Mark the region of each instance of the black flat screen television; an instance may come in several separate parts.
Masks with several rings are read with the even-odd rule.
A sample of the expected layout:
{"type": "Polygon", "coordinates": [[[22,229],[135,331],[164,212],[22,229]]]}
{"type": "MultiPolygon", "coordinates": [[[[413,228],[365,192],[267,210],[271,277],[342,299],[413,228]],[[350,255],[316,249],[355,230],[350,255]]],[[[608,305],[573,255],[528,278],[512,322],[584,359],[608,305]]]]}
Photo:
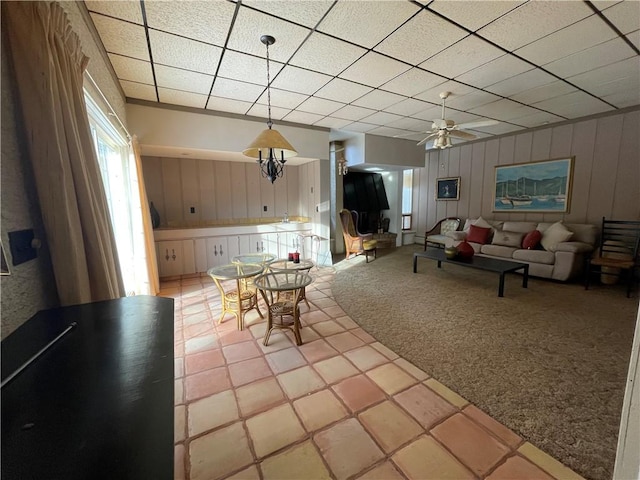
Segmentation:
{"type": "Polygon", "coordinates": [[[357,211],[360,215],[360,219],[358,229],[364,234],[373,230],[382,210],[388,210],[389,206],[382,177],[379,173],[361,172],[350,172],[343,177],[343,204],[345,209],[357,211]]]}

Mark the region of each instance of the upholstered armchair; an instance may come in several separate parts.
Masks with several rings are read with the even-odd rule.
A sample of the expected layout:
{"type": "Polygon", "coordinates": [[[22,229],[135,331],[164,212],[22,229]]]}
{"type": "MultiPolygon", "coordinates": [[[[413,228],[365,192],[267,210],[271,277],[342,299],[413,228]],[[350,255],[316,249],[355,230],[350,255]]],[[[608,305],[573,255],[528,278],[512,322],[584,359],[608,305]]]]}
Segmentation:
{"type": "Polygon", "coordinates": [[[427,246],[432,246],[440,248],[444,248],[446,244],[447,232],[457,231],[461,224],[461,219],[456,217],[447,217],[437,222],[436,225],[425,233],[425,237],[424,250],[426,250],[427,246]]]}
{"type": "Polygon", "coordinates": [[[345,209],[341,209],[340,214],[341,224],[344,238],[346,254],[346,259],[348,259],[352,253],[357,254],[363,253],[368,254],[368,252],[375,252],[377,244],[377,241],[373,239],[373,234],[360,234],[357,230],[356,226],[357,218],[357,212],[353,212],[345,209]],[[354,222],[354,213],[356,218],[354,222]]]}

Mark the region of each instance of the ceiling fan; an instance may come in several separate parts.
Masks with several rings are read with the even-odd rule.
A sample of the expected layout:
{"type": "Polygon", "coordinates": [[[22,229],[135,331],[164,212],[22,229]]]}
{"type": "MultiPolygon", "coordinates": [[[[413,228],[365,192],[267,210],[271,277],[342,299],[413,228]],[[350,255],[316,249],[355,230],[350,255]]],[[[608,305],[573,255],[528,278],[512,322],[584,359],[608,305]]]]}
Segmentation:
{"type": "MultiPolygon", "coordinates": [[[[462,130],[472,128],[476,128],[498,124],[499,122],[495,120],[485,120],[460,124],[456,124],[453,120],[446,119],[445,114],[445,101],[451,94],[451,92],[441,92],[439,95],[442,100],[442,118],[434,120],[430,131],[425,131],[428,135],[417,143],[418,146],[422,145],[428,141],[434,139],[433,147],[441,149],[452,147],[451,137],[459,138],[467,140],[471,140],[477,138],[477,136],[462,130]]],[[[395,135],[394,138],[412,135],[412,134],[395,135]]]]}

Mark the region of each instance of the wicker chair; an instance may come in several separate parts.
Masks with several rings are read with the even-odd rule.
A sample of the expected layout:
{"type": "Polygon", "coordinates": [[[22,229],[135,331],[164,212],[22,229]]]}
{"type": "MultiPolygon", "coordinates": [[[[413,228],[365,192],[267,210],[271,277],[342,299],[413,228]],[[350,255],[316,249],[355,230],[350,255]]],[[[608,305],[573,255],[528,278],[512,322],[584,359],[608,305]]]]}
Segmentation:
{"type": "Polygon", "coordinates": [[[428,245],[439,248],[445,248],[446,232],[455,231],[461,226],[461,219],[456,217],[447,217],[435,223],[437,224],[425,233],[425,237],[424,250],[426,250],[428,245]]]}
{"type": "Polygon", "coordinates": [[[377,241],[373,239],[373,234],[360,234],[357,230],[355,225],[353,216],[351,211],[345,209],[341,209],[340,214],[341,224],[344,238],[346,254],[346,259],[348,260],[352,253],[357,255],[363,253],[365,254],[367,263],[369,260],[369,255],[373,253],[375,259],[376,255],[377,241]]]}

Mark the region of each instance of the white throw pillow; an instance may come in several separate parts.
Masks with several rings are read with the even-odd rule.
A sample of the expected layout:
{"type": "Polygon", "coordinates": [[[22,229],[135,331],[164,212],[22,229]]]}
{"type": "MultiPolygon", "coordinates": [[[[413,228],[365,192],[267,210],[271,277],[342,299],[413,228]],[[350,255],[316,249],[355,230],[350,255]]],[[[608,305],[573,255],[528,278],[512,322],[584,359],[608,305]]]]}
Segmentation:
{"type": "Polygon", "coordinates": [[[484,219],[481,217],[480,216],[477,220],[472,223],[474,226],[484,228],[493,228],[493,226],[484,219]]]}
{"type": "Polygon", "coordinates": [[[545,250],[555,252],[557,248],[557,244],[563,242],[567,241],[573,236],[573,232],[569,230],[560,222],[556,222],[543,232],[540,243],[545,250]]]}

